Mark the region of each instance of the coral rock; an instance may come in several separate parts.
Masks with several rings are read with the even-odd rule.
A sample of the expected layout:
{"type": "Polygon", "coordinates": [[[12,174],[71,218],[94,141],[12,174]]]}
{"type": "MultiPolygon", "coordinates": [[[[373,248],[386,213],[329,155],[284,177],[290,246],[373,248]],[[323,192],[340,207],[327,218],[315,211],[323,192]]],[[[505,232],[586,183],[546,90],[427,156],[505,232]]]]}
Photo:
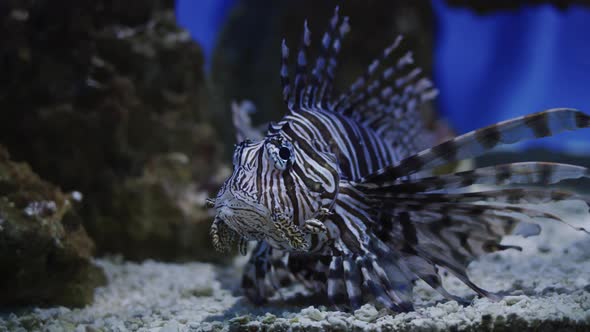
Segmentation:
{"type": "Polygon", "coordinates": [[[5,29],[0,29],[0,70],[3,74],[0,80],[0,142],[9,149],[15,160],[26,161],[41,176],[67,190],[80,191],[84,196],[80,213],[90,236],[96,241],[98,254],[121,253],[127,258],[139,260],[149,258],[173,260],[185,258],[211,260],[219,258],[205,239],[211,220],[203,207],[186,205],[198,204],[206,194],[217,190],[216,175],[222,169],[220,144],[215,131],[208,125],[203,110],[203,63],[200,49],[176,23],[173,13],[174,0],[131,1],[36,1],[16,0],[0,5],[0,21],[5,29]],[[170,156],[182,156],[182,162],[164,162],[170,156]],[[151,170],[157,163],[159,171],[154,174],[151,170]]]}
{"type": "Polygon", "coordinates": [[[72,206],[73,202],[71,196],[62,193],[59,188],[41,179],[24,163],[17,163],[10,161],[7,151],[0,145],[0,275],[0,305],[30,304],[49,305],[83,306],[92,302],[95,287],[105,284],[106,280],[102,270],[91,263],[91,257],[94,247],[72,206]]]}

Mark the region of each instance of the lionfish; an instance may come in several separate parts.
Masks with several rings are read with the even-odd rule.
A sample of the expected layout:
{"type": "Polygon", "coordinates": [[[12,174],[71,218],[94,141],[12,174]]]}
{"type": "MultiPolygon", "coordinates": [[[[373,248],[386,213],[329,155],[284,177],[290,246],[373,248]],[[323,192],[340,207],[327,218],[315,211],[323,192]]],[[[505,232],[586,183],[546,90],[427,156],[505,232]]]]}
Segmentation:
{"type": "Polygon", "coordinates": [[[348,17],[341,17],[337,7],[322,38],[319,54],[311,66],[307,54],[312,40],[306,20],[301,45],[296,55],[294,81],[290,80],[288,63],[289,49],[283,39],[280,75],[286,114],[280,121],[269,125],[265,135],[251,126],[249,115],[252,105],[248,103],[234,104],[234,120],[238,140],[233,157],[233,171],[209,206],[217,210],[211,229],[212,242],[217,250],[224,251],[237,241],[243,255],[249,242],[257,243],[242,275],[242,287],[248,299],[258,304],[266,302],[282,288],[296,284],[302,285],[314,294],[326,297],[334,304],[354,309],[369,302],[398,311],[413,311],[412,287],[420,279],[449,299],[465,303],[464,299],[449,293],[441,284],[441,270],[446,270],[480,295],[497,300],[501,295],[480,288],[469,279],[466,269],[470,262],[482,254],[518,247],[500,244],[503,236],[510,234],[526,236],[537,235],[541,228],[531,220],[543,218],[565,223],[559,216],[521,205],[568,200],[588,200],[576,194],[546,186],[567,179],[588,177],[590,173],[585,167],[549,162],[520,162],[439,174],[432,171],[437,167],[477,156],[497,146],[583,128],[590,127],[590,116],[573,109],[553,109],[508,120],[455,137],[436,145],[420,113],[420,106],[434,98],[437,91],[413,61],[411,52],[403,51],[401,35],[390,45],[344,93],[336,97],[332,88],[342,39],[349,30],[348,17]],[[490,190],[467,190],[474,185],[485,185],[490,190]]]}

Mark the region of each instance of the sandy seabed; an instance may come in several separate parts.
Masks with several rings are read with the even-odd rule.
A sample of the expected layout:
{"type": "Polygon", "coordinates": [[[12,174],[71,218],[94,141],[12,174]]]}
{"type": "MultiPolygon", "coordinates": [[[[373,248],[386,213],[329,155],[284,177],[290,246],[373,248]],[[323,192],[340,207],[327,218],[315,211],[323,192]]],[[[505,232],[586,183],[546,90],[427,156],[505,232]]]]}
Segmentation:
{"type": "MultiPolygon", "coordinates": [[[[523,252],[512,250],[488,255],[470,265],[469,274],[475,283],[487,289],[509,294],[498,303],[485,299],[474,299],[470,305],[464,307],[453,301],[446,301],[421,281],[415,287],[416,312],[397,314],[367,305],[352,313],[336,311],[321,305],[298,305],[288,304],[260,307],[253,306],[239,295],[240,265],[244,260],[239,258],[234,266],[221,267],[203,263],[172,264],[147,261],[140,264],[127,262],[114,258],[97,260],[96,264],[103,267],[109,279],[108,286],[97,289],[94,304],[81,309],[53,308],[20,308],[0,314],[0,331],[163,331],[214,331],[223,330],[270,331],[303,330],[307,331],[344,330],[425,331],[441,330],[472,331],[490,330],[590,331],[590,235],[572,229],[566,225],[540,220],[543,230],[540,236],[525,239],[518,237],[507,238],[503,243],[518,244],[524,248],[523,252]]],[[[586,205],[581,203],[564,203],[548,206],[551,212],[559,211],[571,224],[590,226],[586,205]]],[[[453,293],[467,297],[473,294],[454,278],[445,278],[445,285],[453,293]]]]}

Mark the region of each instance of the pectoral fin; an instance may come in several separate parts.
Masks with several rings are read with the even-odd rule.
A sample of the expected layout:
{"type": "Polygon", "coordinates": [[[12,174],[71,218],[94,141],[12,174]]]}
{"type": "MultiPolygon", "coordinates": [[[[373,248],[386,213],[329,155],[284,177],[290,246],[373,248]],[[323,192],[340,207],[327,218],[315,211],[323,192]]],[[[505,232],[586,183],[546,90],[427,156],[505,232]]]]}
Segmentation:
{"type": "Polygon", "coordinates": [[[275,213],[272,218],[276,228],[280,233],[283,239],[287,241],[291,247],[297,250],[304,251],[308,251],[310,247],[310,244],[306,237],[306,234],[296,226],[288,216],[282,213],[275,213]]]}
{"type": "Polygon", "coordinates": [[[230,228],[223,220],[218,217],[216,217],[211,227],[210,232],[211,237],[214,248],[219,252],[225,252],[229,251],[237,236],[237,233],[230,228]]]}

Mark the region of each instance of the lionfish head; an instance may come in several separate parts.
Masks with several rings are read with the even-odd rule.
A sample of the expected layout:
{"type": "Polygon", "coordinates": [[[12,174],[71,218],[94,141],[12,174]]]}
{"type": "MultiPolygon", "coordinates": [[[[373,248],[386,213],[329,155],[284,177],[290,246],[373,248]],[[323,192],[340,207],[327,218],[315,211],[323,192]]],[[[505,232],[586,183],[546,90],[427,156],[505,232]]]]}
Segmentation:
{"type": "Polygon", "coordinates": [[[264,240],[274,247],[286,250],[306,250],[309,240],[309,235],[304,233],[301,226],[303,221],[316,216],[318,212],[333,204],[338,187],[338,175],[334,158],[310,149],[307,144],[303,149],[300,142],[295,142],[280,133],[276,133],[256,142],[246,140],[237,145],[233,157],[233,172],[224,183],[215,200],[216,217],[211,230],[214,246],[219,250],[224,251],[237,239],[242,243],[246,240],[264,240]]]}

